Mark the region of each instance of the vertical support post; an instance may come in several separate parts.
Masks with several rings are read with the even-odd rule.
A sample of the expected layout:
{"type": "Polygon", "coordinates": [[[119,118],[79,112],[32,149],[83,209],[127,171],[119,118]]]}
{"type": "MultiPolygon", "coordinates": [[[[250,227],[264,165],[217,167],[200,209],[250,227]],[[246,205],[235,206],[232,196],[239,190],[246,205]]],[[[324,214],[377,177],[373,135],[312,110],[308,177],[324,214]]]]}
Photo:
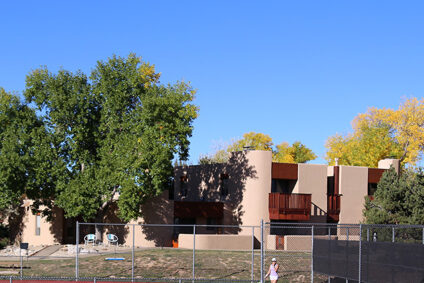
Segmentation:
{"type": "Polygon", "coordinates": [[[314,277],[313,262],[314,244],[314,227],[312,224],[311,231],[311,282],[313,283],[314,281],[314,277]]]}
{"type": "Polygon", "coordinates": [[[12,276],[10,276],[9,279],[9,283],[12,283],[12,276]]]}
{"type": "Polygon", "coordinates": [[[93,278],[93,283],[96,283],[96,277],[93,278]]]}
{"type": "MultiPolygon", "coordinates": [[[[328,240],[332,241],[331,240],[331,228],[329,225],[328,230],[328,240]]],[[[331,281],[329,274],[328,277],[327,282],[330,283],[331,281]]]]}
{"type": "Polygon", "coordinates": [[[349,227],[347,227],[347,229],[346,240],[349,241],[349,227]]]}
{"type": "Polygon", "coordinates": [[[196,229],[196,225],[193,225],[193,255],[192,272],[192,278],[194,282],[195,279],[195,245],[196,229]]]}
{"type": "Polygon", "coordinates": [[[370,234],[369,235],[370,230],[369,232],[369,228],[367,225],[367,242],[369,242],[369,238],[370,234]]]}
{"type": "Polygon", "coordinates": [[[359,239],[359,258],[358,260],[359,264],[358,268],[359,272],[358,277],[358,282],[361,283],[361,275],[362,253],[362,224],[360,224],[359,239]]]}
{"type": "Polygon", "coordinates": [[[76,249],[75,251],[76,255],[75,272],[75,278],[77,282],[79,275],[79,260],[78,256],[79,250],[79,221],[77,221],[76,224],[76,249]]]}
{"type": "Polygon", "coordinates": [[[392,242],[395,242],[395,228],[393,225],[392,230],[392,242]]]}
{"type": "MultiPolygon", "coordinates": [[[[23,273],[23,265],[22,250],[20,245],[20,250],[19,248],[20,254],[20,278],[22,281],[23,273]]],[[[21,243],[19,244],[21,245],[21,243]]]]}
{"type": "Polygon", "coordinates": [[[263,256],[264,248],[264,223],[262,218],[261,223],[261,240],[260,261],[261,266],[260,271],[261,278],[260,282],[263,282],[264,278],[264,268],[263,270],[264,264],[264,254],[263,256]]]}
{"type": "Polygon", "coordinates": [[[422,230],[422,242],[424,246],[424,227],[422,230]]]}
{"type": "Polygon", "coordinates": [[[254,279],[254,245],[255,241],[254,232],[255,227],[252,227],[252,247],[251,264],[251,280],[253,283],[254,279]]]}
{"type": "Polygon", "coordinates": [[[134,282],[134,269],[135,253],[135,224],[133,224],[132,230],[133,235],[132,240],[132,270],[131,268],[132,273],[131,278],[132,278],[132,282],[134,282]]]}

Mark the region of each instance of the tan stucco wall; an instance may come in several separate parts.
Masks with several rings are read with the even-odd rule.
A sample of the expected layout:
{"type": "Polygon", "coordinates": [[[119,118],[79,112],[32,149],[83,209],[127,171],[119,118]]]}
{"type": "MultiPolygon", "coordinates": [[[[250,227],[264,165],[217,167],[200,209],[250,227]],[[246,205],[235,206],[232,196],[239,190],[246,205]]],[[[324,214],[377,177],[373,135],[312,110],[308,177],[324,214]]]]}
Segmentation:
{"type": "Polygon", "coordinates": [[[311,214],[311,222],[326,222],[327,202],[327,170],[328,170],[326,165],[304,164],[298,164],[298,178],[297,185],[292,193],[297,193],[312,194],[311,201],[312,201],[311,214]]]}
{"type": "MultiPolygon", "coordinates": [[[[54,207],[53,212],[53,221],[49,223],[45,217],[41,217],[40,228],[40,236],[36,235],[36,215],[32,214],[31,210],[27,210],[23,218],[23,222],[21,234],[22,242],[27,242],[33,246],[58,244],[62,241],[64,225],[63,210],[54,207]]],[[[128,224],[156,223],[154,224],[173,224],[173,201],[168,200],[168,190],[161,195],[153,199],[142,206],[143,218],[132,221],[128,224]]],[[[135,228],[135,245],[139,247],[170,246],[172,243],[173,227],[150,227],[146,226],[142,227],[138,225],[135,228]]],[[[103,229],[103,241],[106,242],[106,234],[111,233],[117,235],[119,239],[119,243],[128,246],[132,245],[133,231],[132,225],[123,225],[117,226],[107,225],[107,223],[121,223],[120,219],[116,216],[116,211],[109,211],[105,217],[103,229]]],[[[81,243],[83,243],[85,234],[94,232],[94,227],[88,227],[88,225],[81,225],[80,228],[81,233],[80,237],[81,243]],[[84,232],[84,230],[89,231],[93,232],[84,232]]]]}
{"type": "MultiPolygon", "coordinates": [[[[195,248],[201,250],[252,250],[252,236],[244,235],[208,235],[200,234],[196,235],[195,242],[195,248]]],[[[193,249],[193,234],[180,234],[178,238],[178,244],[180,248],[193,249]]]]}
{"type": "MultiPolygon", "coordinates": [[[[129,224],[173,224],[173,219],[174,201],[168,199],[168,191],[165,191],[162,195],[155,198],[143,205],[142,208],[143,218],[140,218],[134,221],[129,222],[129,224]]],[[[135,246],[140,247],[172,246],[173,226],[162,226],[158,227],[148,226],[135,226],[135,246]]],[[[133,232],[131,226],[127,234],[125,235],[123,244],[128,246],[132,245],[133,232]]]]}
{"type": "Polygon", "coordinates": [[[344,224],[355,224],[361,222],[363,218],[362,213],[363,208],[364,210],[365,196],[367,195],[368,185],[368,167],[340,166],[340,175],[339,188],[341,196],[341,210],[339,218],[339,223],[344,224]]]}
{"type": "MultiPolygon", "coordinates": [[[[291,251],[311,251],[312,243],[312,237],[307,235],[301,236],[303,235],[286,235],[288,236],[284,236],[284,250],[291,251]]],[[[314,239],[328,239],[328,236],[314,236],[314,239]]],[[[331,236],[332,241],[333,240],[338,238],[335,236],[331,236]]]]}
{"type": "MultiPolygon", "coordinates": [[[[271,177],[272,155],[271,151],[258,151],[247,151],[235,152],[231,154],[228,163],[220,164],[213,164],[198,166],[189,166],[177,167],[175,171],[175,188],[174,192],[175,200],[188,201],[203,201],[224,202],[224,216],[222,220],[222,224],[229,225],[260,225],[261,218],[265,221],[269,221],[268,202],[268,195],[271,191],[271,177]],[[227,173],[229,177],[227,184],[228,188],[228,196],[222,197],[220,190],[220,174],[227,173]],[[183,175],[187,176],[187,196],[181,196],[180,177],[183,175]]],[[[242,229],[239,234],[251,234],[251,228],[242,229]]]]}
{"type": "MultiPolygon", "coordinates": [[[[262,218],[265,222],[269,222],[269,199],[268,195],[271,191],[271,184],[272,178],[271,174],[272,158],[272,151],[248,151],[247,153],[248,163],[256,173],[254,178],[250,178],[246,180],[245,187],[241,204],[242,213],[241,222],[242,225],[260,225],[262,218]]],[[[251,234],[251,228],[246,229],[242,229],[241,234],[247,233],[251,234]]]]}
{"type": "Polygon", "coordinates": [[[284,236],[284,250],[291,251],[309,251],[311,250],[312,242],[312,237],[310,236],[305,236],[296,235],[292,236],[284,236]]]}
{"type": "Polygon", "coordinates": [[[390,169],[390,167],[393,167],[397,173],[399,173],[400,161],[399,159],[383,159],[378,162],[378,168],[383,169],[390,169]]]}
{"type": "Polygon", "coordinates": [[[265,248],[268,250],[276,250],[277,248],[276,235],[267,235],[266,238],[266,244],[265,248]]]}
{"type": "Polygon", "coordinates": [[[36,215],[33,214],[29,208],[29,210],[25,209],[25,214],[23,218],[23,222],[21,236],[22,242],[26,242],[33,246],[48,245],[58,244],[61,242],[63,234],[63,211],[58,208],[53,208],[53,217],[54,221],[51,223],[47,221],[46,217],[41,217],[40,226],[40,235],[36,235],[36,215]]]}
{"type": "Polygon", "coordinates": [[[327,176],[334,176],[334,166],[327,166],[327,176]]]}

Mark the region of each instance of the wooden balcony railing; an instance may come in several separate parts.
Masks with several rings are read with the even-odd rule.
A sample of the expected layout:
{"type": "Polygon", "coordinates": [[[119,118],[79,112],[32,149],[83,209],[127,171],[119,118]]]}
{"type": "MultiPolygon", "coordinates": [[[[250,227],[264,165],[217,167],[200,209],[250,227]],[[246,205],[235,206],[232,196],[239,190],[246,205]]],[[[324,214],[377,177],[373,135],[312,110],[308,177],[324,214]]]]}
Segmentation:
{"type": "Polygon", "coordinates": [[[327,198],[327,215],[329,219],[330,220],[338,222],[339,221],[340,207],[340,200],[341,196],[339,195],[328,195],[327,198]]]}
{"type": "Polygon", "coordinates": [[[269,215],[271,220],[310,220],[311,208],[311,194],[293,194],[273,193],[269,193],[269,215]]]}

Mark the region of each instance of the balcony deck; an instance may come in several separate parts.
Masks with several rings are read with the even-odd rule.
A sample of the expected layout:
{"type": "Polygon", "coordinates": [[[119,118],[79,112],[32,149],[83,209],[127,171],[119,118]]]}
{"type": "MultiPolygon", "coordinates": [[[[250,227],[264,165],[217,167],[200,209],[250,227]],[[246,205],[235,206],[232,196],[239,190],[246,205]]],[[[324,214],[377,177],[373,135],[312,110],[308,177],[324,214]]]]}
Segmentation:
{"type": "Polygon", "coordinates": [[[310,220],[311,208],[311,194],[293,194],[273,193],[269,193],[269,214],[270,220],[298,220],[303,221],[310,220]]]}

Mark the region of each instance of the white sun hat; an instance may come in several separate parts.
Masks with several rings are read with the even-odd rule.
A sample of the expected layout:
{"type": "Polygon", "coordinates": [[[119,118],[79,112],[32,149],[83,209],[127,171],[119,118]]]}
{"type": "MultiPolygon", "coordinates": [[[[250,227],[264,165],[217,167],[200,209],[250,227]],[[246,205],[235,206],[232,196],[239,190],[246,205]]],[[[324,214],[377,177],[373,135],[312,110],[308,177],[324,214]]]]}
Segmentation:
{"type": "Polygon", "coordinates": [[[276,258],[272,258],[272,262],[276,262],[277,261],[276,258]]]}

